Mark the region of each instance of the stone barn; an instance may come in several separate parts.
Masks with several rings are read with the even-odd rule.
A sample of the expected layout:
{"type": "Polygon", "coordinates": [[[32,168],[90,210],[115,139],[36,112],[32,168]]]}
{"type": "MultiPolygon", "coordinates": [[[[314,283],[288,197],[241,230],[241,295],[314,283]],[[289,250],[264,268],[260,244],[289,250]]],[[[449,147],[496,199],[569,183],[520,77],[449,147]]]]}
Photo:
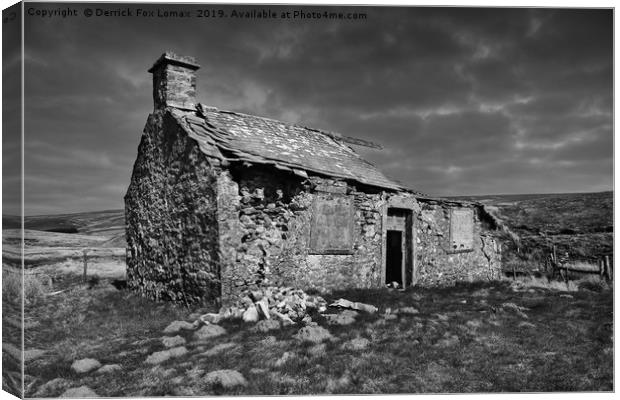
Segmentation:
{"type": "Polygon", "coordinates": [[[142,136],[129,188],[125,197],[128,277],[129,286],[152,298],[187,302],[220,299],[226,304],[246,290],[266,286],[286,286],[323,291],[346,288],[409,287],[419,285],[451,284],[457,281],[498,278],[500,271],[500,253],[493,220],[479,204],[427,197],[389,179],[352,149],[352,145],[376,146],[359,139],[257,116],[222,110],[196,102],[196,74],[199,66],[193,58],[165,53],[152,65],[154,110],[149,116],[142,136]]]}

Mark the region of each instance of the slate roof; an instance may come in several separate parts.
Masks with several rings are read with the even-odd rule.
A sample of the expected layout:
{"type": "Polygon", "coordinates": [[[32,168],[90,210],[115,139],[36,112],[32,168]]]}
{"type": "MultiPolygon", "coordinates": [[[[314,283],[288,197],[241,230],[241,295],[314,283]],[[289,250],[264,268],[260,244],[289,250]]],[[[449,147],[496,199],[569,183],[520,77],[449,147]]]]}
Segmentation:
{"type": "Polygon", "coordinates": [[[196,112],[183,112],[177,109],[171,109],[172,114],[189,135],[197,141],[202,151],[210,156],[229,161],[245,161],[252,163],[272,165],[279,169],[291,171],[305,177],[308,172],[356,181],[367,185],[394,190],[407,190],[404,186],[389,179],[373,165],[363,159],[348,146],[330,134],[317,130],[262,117],[221,110],[199,104],[196,112]]]}

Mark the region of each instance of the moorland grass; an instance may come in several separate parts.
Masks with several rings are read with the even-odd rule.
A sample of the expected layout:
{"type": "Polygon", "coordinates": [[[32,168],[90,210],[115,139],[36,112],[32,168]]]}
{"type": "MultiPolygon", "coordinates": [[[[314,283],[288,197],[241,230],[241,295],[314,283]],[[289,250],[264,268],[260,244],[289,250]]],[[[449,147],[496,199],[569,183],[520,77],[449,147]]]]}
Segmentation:
{"type": "MultiPolygon", "coordinates": [[[[48,350],[47,356],[26,365],[31,397],[46,382],[59,377],[66,379],[69,387],[86,385],[102,396],[225,395],[270,395],[342,393],[355,394],[583,391],[613,390],[612,330],[612,291],[608,289],[570,291],[533,285],[516,289],[511,281],[464,283],[449,287],[430,289],[411,288],[403,292],[385,289],[337,291],[325,297],[330,301],[341,298],[373,304],[380,309],[376,314],[361,313],[352,325],[332,326],[317,313],[313,319],[331,332],[335,339],[325,342],[324,352],[309,343],[301,343],[293,338],[300,326],[291,326],[268,332],[257,332],[241,320],[229,320],[221,324],[229,334],[203,341],[192,340],[191,332],[180,333],[187,341],[188,354],[154,366],[143,363],[148,354],[164,349],[160,339],[165,326],[175,319],[187,319],[191,312],[204,312],[208,309],[190,310],[167,303],[154,303],[125,290],[114,290],[103,282],[90,290],[80,286],[28,308],[25,313],[40,320],[40,325],[26,333],[26,346],[48,350]],[[93,374],[78,375],[69,368],[73,360],[86,357],[96,358],[103,363],[119,363],[124,370],[104,375],[93,374]],[[205,383],[204,374],[217,369],[233,369],[242,373],[248,381],[248,386],[226,389],[205,383]],[[357,338],[369,339],[368,348],[355,350],[343,344],[357,338]],[[420,313],[384,317],[398,307],[415,307],[420,313]],[[205,351],[224,343],[234,343],[221,353],[205,355],[205,351]]],[[[64,390],[58,387],[42,395],[57,396],[64,390]]]]}

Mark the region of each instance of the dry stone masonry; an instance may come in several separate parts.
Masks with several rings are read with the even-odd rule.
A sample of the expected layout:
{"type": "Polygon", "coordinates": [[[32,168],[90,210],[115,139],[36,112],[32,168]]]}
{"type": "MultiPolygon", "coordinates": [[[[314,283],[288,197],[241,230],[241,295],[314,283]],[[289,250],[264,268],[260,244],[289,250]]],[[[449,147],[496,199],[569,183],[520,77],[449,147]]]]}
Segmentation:
{"type": "MultiPolygon", "coordinates": [[[[217,323],[216,319],[232,315],[253,322],[275,317],[283,323],[303,321],[308,315],[304,307],[321,307],[307,292],[323,293],[343,288],[411,287],[417,285],[442,285],[464,280],[494,279],[499,275],[501,253],[494,226],[480,205],[424,196],[389,179],[353,151],[349,144],[377,146],[362,140],[264,118],[207,107],[197,102],[195,72],[199,67],[194,59],[166,52],[149,71],[153,73],[154,112],[148,116],[125,201],[126,206],[128,283],[130,287],[153,299],[192,303],[217,300],[225,307],[224,313],[204,316],[204,322],[217,323]]],[[[270,328],[263,322],[261,329],[270,328]]]]}

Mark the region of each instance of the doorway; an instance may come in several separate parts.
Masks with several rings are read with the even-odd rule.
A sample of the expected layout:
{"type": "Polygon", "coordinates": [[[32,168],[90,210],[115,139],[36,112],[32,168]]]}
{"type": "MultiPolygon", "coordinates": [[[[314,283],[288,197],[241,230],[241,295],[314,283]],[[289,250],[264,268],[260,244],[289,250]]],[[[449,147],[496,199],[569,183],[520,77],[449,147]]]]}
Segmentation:
{"type": "Polygon", "coordinates": [[[388,207],[384,225],[385,239],[385,254],[383,255],[384,271],[384,285],[389,285],[396,281],[399,288],[405,288],[415,282],[414,261],[413,226],[412,210],[388,207]]]}
{"type": "Polygon", "coordinates": [[[387,230],[386,253],[386,260],[385,285],[390,284],[394,282],[398,283],[398,287],[403,287],[403,246],[403,232],[394,230],[387,230]]]}

